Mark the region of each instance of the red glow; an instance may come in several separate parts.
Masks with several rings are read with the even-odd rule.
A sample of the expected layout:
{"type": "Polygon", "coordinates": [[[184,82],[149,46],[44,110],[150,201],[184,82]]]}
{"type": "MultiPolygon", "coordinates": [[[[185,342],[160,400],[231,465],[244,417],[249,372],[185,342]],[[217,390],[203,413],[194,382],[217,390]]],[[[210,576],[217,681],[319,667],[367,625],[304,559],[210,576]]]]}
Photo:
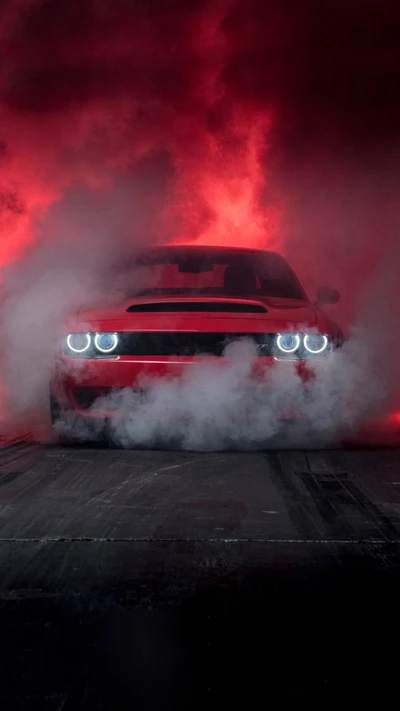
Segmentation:
{"type": "Polygon", "coordinates": [[[395,426],[399,428],[400,428],[400,410],[397,411],[390,416],[389,417],[389,422],[395,426]]]}
{"type": "Polygon", "coordinates": [[[276,205],[266,208],[269,133],[277,122],[272,102],[257,105],[234,96],[224,78],[224,71],[235,56],[237,39],[228,32],[224,24],[232,9],[230,1],[222,0],[191,11],[184,3],[180,14],[166,15],[162,8],[152,10],[151,22],[117,2],[98,11],[89,0],[79,5],[79,31],[76,25],[74,3],[53,0],[44,4],[26,1],[7,13],[2,32],[8,35],[8,59],[0,83],[0,113],[4,141],[0,185],[1,228],[7,237],[0,245],[0,265],[19,255],[31,241],[40,238],[36,221],[74,185],[106,193],[112,204],[117,203],[121,183],[131,183],[132,214],[126,216],[126,228],[137,223],[136,200],[146,215],[141,217],[140,232],[147,232],[150,240],[257,246],[270,246],[277,238],[281,214],[276,205]],[[144,205],[150,192],[155,193],[150,206],[144,205]],[[148,160],[154,164],[148,176],[148,160]]]}
{"type": "Polygon", "coordinates": [[[263,191],[267,186],[266,164],[268,136],[274,120],[272,112],[255,113],[251,116],[241,115],[238,109],[237,117],[226,127],[224,136],[207,135],[203,137],[201,154],[191,163],[184,155],[178,160],[181,173],[177,188],[178,201],[174,209],[181,215],[182,229],[174,242],[185,242],[190,241],[205,245],[222,245],[272,248],[278,239],[280,222],[280,211],[276,205],[267,209],[263,204],[263,191]],[[198,210],[202,206],[206,216],[199,232],[198,210]],[[195,188],[191,194],[189,185],[195,188]]]}

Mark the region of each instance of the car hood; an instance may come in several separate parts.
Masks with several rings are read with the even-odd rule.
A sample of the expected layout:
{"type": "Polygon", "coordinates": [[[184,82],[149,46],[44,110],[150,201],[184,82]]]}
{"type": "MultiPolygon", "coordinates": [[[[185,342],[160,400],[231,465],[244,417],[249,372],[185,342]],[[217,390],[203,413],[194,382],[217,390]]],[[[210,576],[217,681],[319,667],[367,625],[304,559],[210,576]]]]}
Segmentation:
{"type": "MultiPolygon", "coordinates": [[[[251,329],[251,323],[260,322],[265,326],[267,322],[310,324],[315,324],[317,320],[316,310],[305,300],[273,297],[259,299],[245,298],[184,297],[180,296],[146,297],[142,296],[132,298],[116,304],[78,311],[74,320],[76,328],[95,328],[99,330],[125,330],[168,329],[175,330],[181,328],[197,330],[204,330],[206,323],[210,326],[209,330],[217,330],[223,322],[226,329],[235,327],[247,323],[247,327],[251,329]]],[[[68,326],[74,327],[71,319],[68,326]]]]}

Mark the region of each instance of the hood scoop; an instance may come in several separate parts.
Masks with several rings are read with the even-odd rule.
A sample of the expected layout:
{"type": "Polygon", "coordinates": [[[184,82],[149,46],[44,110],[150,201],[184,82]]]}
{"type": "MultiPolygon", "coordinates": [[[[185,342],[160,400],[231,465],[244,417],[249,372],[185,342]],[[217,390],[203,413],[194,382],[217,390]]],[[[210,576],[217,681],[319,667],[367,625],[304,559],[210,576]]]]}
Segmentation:
{"type": "Polygon", "coordinates": [[[125,310],[130,313],[151,313],[196,312],[229,313],[267,313],[267,309],[260,304],[248,302],[220,301],[173,301],[169,302],[165,301],[156,302],[133,304],[125,310]]]}

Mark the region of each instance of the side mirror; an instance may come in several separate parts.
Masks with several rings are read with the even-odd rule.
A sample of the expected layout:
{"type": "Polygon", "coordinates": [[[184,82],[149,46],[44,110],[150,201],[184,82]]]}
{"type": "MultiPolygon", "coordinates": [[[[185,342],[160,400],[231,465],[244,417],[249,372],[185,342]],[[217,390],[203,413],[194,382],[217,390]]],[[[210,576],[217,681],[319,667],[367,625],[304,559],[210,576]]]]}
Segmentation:
{"type": "Polygon", "coordinates": [[[318,308],[324,305],[329,304],[333,304],[337,303],[340,299],[340,294],[338,290],[328,287],[320,287],[317,291],[317,299],[314,305],[318,308]]]}

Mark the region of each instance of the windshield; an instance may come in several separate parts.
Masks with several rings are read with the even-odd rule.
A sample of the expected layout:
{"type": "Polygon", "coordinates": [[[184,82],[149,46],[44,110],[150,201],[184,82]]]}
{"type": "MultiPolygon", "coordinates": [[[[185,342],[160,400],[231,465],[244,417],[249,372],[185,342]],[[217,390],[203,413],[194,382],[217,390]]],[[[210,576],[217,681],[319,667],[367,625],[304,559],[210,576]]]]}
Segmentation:
{"type": "Polygon", "coordinates": [[[283,258],[273,252],[237,251],[190,248],[169,248],[150,251],[138,256],[131,265],[125,265],[124,271],[129,270],[134,286],[133,295],[179,295],[276,297],[298,299],[304,299],[305,295],[295,275],[283,258]]]}

